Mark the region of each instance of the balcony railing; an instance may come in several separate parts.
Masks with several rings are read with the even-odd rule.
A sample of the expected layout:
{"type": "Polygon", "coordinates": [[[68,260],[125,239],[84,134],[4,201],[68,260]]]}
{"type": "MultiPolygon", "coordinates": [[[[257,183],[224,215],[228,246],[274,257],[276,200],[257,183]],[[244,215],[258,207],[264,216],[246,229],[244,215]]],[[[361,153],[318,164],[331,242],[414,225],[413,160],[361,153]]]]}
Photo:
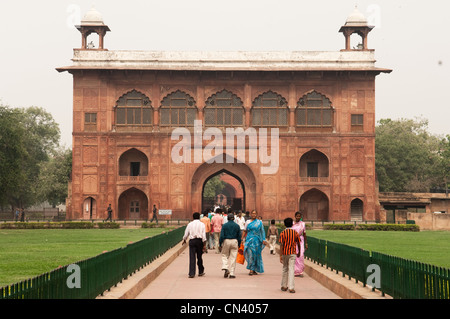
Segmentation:
{"type": "Polygon", "coordinates": [[[331,182],[329,177],[302,177],[300,178],[301,182],[321,183],[331,182]]]}
{"type": "Polygon", "coordinates": [[[148,176],[119,176],[119,182],[147,182],[148,180],[148,176]]]}

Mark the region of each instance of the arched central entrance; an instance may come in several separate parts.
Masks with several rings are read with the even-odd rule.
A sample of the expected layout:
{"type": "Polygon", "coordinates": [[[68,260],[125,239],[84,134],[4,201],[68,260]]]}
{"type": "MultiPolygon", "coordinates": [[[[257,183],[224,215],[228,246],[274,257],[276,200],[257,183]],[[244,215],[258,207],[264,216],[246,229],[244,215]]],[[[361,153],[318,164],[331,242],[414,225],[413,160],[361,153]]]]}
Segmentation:
{"type": "Polygon", "coordinates": [[[207,178],[204,183],[202,190],[202,211],[213,208],[216,204],[227,211],[230,207],[234,212],[240,210],[245,212],[245,188],[244,184],[240,178],[234,174],[224,169],[207,178]]]}
{"type": "MultiPolygon", "coordinates": [[[[246,164],[238,161],[234,158],[228,155],[222,154],[223,160],[218,163],[214,161],[210,163],[206,162],[199,166],[193,174],[191,181],[191,198],[190,198],[192,210],[194,212],[199,212],[203,211],[203,197],[204,187],[207,182],[216,176],[223,174],[230,177],[230,185],[232,179],[237,181],[236,185],[240,185],[243,193],[241,207],[246,210],[259,209],[256,191],[256,178],[251,168],[246,164]]],[[[229,193],[233,192],[228,188],[229,193]]]]}

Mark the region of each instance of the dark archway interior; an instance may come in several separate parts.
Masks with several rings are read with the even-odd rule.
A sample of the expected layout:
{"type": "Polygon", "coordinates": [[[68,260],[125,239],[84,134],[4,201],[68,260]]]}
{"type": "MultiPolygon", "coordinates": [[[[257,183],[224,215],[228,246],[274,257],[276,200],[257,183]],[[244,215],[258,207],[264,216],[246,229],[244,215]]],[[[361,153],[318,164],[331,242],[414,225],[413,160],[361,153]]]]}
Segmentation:
{"type": "Polygon", "coordinates": [[[363,207],[364,205],[362,200],[358,198],[355,199],[351,201],[351,220],[354,221],[362,221],[363,219],[363,207]]]}
{"type": "Polygon", "coordinates": [[[244,183],[238,176],[224,169],[223,169],[208,177],[203,184],[202,189],[202,213],[208,209],[213,209],[214,205],[219,205],[223,209],[231,208],[234,211],[242,210],[245,213],[245,197],[246,195],[244,183]],[[214,196],[207,196],[205,193],[205,189],[210,181],[215,177],[219,177],[221,181],[221,186],[216,187],[214,196]]]}

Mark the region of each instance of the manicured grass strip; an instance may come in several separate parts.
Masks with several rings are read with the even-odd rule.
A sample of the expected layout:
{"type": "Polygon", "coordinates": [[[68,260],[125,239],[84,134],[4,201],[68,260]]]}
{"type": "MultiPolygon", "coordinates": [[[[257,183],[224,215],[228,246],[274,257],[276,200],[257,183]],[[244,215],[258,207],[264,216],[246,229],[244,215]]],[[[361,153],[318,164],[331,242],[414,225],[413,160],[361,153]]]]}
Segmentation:
{"type": "Polygon", "coordinates": [[[89,258],[111,250],[126,246],[130,242],[135,242],[158,234],[168,229],[156,228],[149,229],[82,229],[60,230],[56,229],[16,230],[0,229],[0,287],[31,278],[50,271],[58,267],[63,266],[89,258]]]}
{"type": "Polygon", "coordinates": [[[325,239],[334,242],[362,248],[369,251],[373,251],[398,257],[413,260],[446,268],[450,268],[450,232],[446,231],[396,232],[398,231],[348,231],[338,230],[334,231],[328,230],[308,230],[307,235],[321,239],[325,239]]]}

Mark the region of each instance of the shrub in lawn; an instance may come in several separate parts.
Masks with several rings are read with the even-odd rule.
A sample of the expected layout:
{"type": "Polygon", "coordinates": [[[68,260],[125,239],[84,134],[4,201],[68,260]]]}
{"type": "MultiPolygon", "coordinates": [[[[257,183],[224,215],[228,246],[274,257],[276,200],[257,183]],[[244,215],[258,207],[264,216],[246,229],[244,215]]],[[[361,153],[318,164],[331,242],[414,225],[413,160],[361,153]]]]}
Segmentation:
{"type": "Polygon", "coordinates": [[[95,226],[90,222],[15,222],[13,223],[6,223],[0,224],[0,229],[91,229],[95,226]]]}
{"type": "Polygon", "coordinates": [[[100,222],[102,223],[97,223],[98,228],[101,229],[118,229],[120,228],[120,224],[113,222],[100,222]]]}
{"type": "Polygon", "coordinates": [[[361,224],[356,227],[357,230],[380,231],[411,231],[416,232],[420,231],[420,227],[418,225],[412,224],[361,224]]]}
{"type": "Polygon", "coordinates": [[[355,230],[355,226],[352,224],[325,224],[323,227],[324,230],[355,230]]]}
{"type": "Polygon", "coordinates": [[[149,223],[143,222],[145,223],[142,223],[141,227],[144,228],[156,228],[161,227],[159,228],[163,228],[166,227],[160,224],[155,223],[151,222],[153,223],[149,223]]]}
{"type": "Polygon", "coordinates": [[[66,229],[90,229],[94,228],[94,226],[92,222],[61,222],[61,228],[66,229]]]}
{"type": "MultiPolygon", "coordinates": [[[[3,229],[44,229],[47,223],[29,222],[30,223],[19,222],[16,222],[12,223],[6,223],[0,224],[0,228],[3,229]]],[[[47,227],[49,227],[48,224],[47,227]]]]}
{"type": "Polygon", "coordinates": [[[141,224],[141,228],[173,228],[175,227],[170,227],[168,226],[168,222],[150,223],[145,222],[141,224]]]}

